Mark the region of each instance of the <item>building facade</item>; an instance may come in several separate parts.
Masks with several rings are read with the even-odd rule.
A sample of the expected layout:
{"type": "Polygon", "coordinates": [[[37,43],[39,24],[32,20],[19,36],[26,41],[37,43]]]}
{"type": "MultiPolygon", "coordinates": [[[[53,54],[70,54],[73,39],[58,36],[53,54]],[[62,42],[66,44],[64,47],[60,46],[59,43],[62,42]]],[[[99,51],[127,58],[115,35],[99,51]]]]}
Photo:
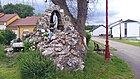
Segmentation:
{"type": "Polygon", "coordinates": [[[140,37],[140,23],[137,21],[132,20],[128,19],[128,20],[123,21],[117,25],[112,27],[110,27],[111,33],[113,36],[114,37],[118,37],[122,36],[120,37],[131,38],[140,37]]]}
{"type": "Polygon", "coordinates": [[[91,35],[94,36],[101,36],[106,34],[106,29],[104,25],[100,25],[97,27],[92,29],[92,31],[91,35]]]}
{"type": "Polygon", "coordinates": [[[41,18],[38,16],[31,16],[33,17],[28,17],[20,19],[19,19],[15,21],[9,25],[8,26],[7,28],[15,32],[17,36],[17,38],[22,38],[22,35],[24,31],[26,31],[33,32],[35,25],[36,27],[37,21],[41,18]]]}

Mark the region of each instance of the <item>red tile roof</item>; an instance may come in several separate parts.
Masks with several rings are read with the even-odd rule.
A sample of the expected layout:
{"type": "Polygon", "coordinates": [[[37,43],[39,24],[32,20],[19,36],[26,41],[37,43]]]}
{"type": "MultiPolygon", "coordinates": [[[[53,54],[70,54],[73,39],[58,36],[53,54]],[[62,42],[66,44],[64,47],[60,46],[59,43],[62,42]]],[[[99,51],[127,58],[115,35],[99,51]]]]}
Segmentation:
{"type": "Polygon", "coordinates": [[[0,17],[4,16],[4,13],[0,13],[0,17]]]}
{"type": "Polygon", "coordinates": [[[33,17],[28,17],[21,19],[15,21],[9,25],[7,26],[10,27],[23,26],[29,26],[36,25],[37,21],[41,18],[38,16],[31,16],[33,17]]]}
{"type": "Polygon", "coordinates": [[[10,20],[12,18],[18,14],[4,14],[4,15],[0,17],[0,21],[3,22],[10,20]]]}

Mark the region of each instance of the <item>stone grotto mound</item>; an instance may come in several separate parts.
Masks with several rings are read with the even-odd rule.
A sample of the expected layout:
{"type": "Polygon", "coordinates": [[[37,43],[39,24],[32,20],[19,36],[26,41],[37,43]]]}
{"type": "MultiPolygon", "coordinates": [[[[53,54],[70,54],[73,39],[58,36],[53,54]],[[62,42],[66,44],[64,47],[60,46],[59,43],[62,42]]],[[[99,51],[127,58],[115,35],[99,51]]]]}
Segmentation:
{"type": "Polygon", "coordinates": [[[48,56],[52,57],[51,58],[59,69],[64,70],[76,71],[77,70],[83,70],[84,66],[84,58],[86,49],[83,43],[82,44],[82,39],[79,34],[74,28],[70,20],[70,17],[64,14],[64,10],[59,7],[60,6],[55,5],[55,6],[51,8],[46,10],[44,14],[40,19],[38,22],[36,27],[35,28],[33,33],[31,34],[24,34],[25,41],[28,41],[33,44],[32,45],[30,48],[33,50],[35,50],[37,49],[41,51],[43,55],[48,56]],[[56,20],[58,22],[55,24],[53,21],[53,15],[55,15],[57,16],[56,20]],[[56,29],[55,25],[56,26],[58,27],[56,29]]]}

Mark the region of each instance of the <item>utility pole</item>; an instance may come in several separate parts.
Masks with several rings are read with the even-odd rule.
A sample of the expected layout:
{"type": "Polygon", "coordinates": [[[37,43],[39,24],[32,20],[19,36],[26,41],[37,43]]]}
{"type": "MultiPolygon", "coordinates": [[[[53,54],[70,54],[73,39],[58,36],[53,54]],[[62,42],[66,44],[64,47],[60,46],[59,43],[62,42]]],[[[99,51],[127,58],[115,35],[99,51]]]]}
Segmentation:
{"type": "Polygon", "coordinates": [[[106,45],[105,56],[105,60],[110,61],[110,56],[109,45],[108,32],[108,0],[106,0],[106,45]]]}
{"type": "Polygon", "coordinates": [[[23,4],[24,4],[24,0],[23,0],[23,4]]]}
{"type": "Polygon", "coordinates": [[[3,6],[1,4],[1,0],[0,1],[0,6],[3,6]]]}
{"type": "Polygon", "coordinates": [[[34,5],[33,0],[32,1],[32,7],[34,5]]]}

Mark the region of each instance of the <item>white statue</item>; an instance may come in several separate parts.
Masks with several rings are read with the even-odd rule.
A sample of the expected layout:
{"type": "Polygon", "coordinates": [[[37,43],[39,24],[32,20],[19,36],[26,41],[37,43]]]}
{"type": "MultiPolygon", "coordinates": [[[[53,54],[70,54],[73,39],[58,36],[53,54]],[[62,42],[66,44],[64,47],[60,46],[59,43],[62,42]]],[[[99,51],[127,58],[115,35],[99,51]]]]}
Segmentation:
{"type": "Polygon", "coordinates": [[[54,29],[57,29],[58,25],[58,18],[55,12],[53,16],[54,29]]]}

